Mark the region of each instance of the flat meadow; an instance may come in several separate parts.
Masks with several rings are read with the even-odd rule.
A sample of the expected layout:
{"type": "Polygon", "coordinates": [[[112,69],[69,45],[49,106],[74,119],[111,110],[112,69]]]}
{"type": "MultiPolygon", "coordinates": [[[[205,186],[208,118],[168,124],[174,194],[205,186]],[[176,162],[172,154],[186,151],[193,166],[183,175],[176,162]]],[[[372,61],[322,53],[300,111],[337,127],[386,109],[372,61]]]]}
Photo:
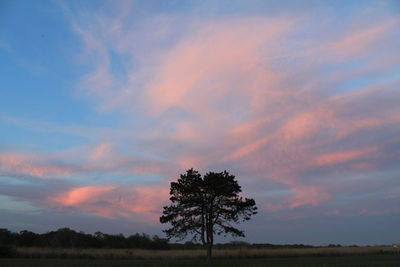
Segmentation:
{"type": "MultiPolygon", "coordinates": [[[[27,247],[16,247],[16,255],[21,258],[61,258],[84,259],[125,259],[152,260],[201,259],[205,257],[205,250],[201,249],[169,250],[124,249],[102,249],[90,248],[86,249],[78,248],[49,248],[27,247]]],[[[393,254],[396,252],[392,247],[384,246],[370,246],[366,247],[332,247],[298,248],[286,248],[272,249],[268,248],[262,249],[240,248],[232,249],[213,249],[213,257],[227,259],[231,258],[235,259],[242,258],[257,258],[280,257],[318,256],[333,256],[356,255],[383,254],[393,254]]]]}
{"type": "Polygon", "coordinates": [[[130,260],[122,259],[116,260],[108,259],[28,259],[24,258],[4,259],[0,259],[0,267],[67,267],[71,266],[78,267],[107,267],[111,266],[116,267],[133,267],[137,266],[150,267],[181,267],[188,266],[192,267],[209,266],[234,267],[260,267],[264,266],[273,267],[286,267],[290,266],[309,267],[374,267],[396,267],[400,266],[400,257],[397,255],[379,254],[377,255],[358,255],[336,256],[326,256],[318,257],[312,256],[290,257],[257,258],[247,259],[243,258],[239,259],[224,259],[216,258],[212,263],[208,263],[203,259],[189,259],[174,260],[170,259],[164,260],[130,260]]]}
{"type": "Polygon", "coordinates": [[[68,249],[34,248],[16,248],[17,258],[0,259],[0,267],[7,267],[19,266],[23,267],[38,266],[42,267],[53,266],[57,267],[76,266],[145,266],[189,266],[193,267],[200,266],[268,266],[272,267],[277,266],[281,267],[286,266],[325,266],[347,267],[354,266],[375,266],[396,267],[400,266],[400,256],[390,247],[322,247],[324,248],[278,249],[217,249],[213,250],[214,259],[212,263],[207,263],[205,259],[205,250],[150,250],[128,249],[68,249]]]}

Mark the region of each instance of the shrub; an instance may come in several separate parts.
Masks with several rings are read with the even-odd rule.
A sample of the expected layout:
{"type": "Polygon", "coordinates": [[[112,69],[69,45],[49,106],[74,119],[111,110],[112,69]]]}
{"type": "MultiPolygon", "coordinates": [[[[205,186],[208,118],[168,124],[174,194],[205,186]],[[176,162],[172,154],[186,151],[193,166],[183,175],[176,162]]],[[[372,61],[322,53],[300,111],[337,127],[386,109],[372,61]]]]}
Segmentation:
{"type": "Polygon", "coordinates": [[[16,252],[14,248],[11,246],[4,245],[0,245],[0,258],[8,258],[16,256],[16,252]]]}

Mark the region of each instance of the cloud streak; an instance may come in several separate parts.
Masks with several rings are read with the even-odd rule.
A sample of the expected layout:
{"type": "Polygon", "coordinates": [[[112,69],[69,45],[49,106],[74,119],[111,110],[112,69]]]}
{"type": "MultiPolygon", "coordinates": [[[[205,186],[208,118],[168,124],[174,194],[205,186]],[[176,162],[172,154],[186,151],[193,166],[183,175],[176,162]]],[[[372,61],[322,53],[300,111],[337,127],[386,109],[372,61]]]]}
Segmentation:
{"type": "MultiPolygon", "coordinates": [[[[100,129],[101,135],[96,129],[76,128],[62,128],[71,134],[79,132],[89,138],[90,144],[57,153],[43,153],[0,151],[0,174],[9,177],[57,178],[70,183],[68,190],[60,190],[41,201],[56,209],[86,212],[110,218],[143,216],[144,220],[155,222],[161,207],[168,198],[168,182],[186,169],[193,167],[203,172],[227,169],[237,175],[249,194],[255,197],[263,212],[289,218],[299,213],[338,216],[352,212],[365,215],[378,215],[380,206],[388,201],[385,197],[389,190],[395,196],[400,189],[393,181],[392,173],[399,174],[400,144],[400,76],[394,72],[400,67],[398,28],[400,21],[389,16],[371,19],[363,13],[340,25],[332,17],[315,24],[319,16],[309,13],[270,16],[248,15],[201,19],[182,16],[155,16],[139,22],[128,15],[135,7],[120,7],[114,16],[102,14],[69,14],[73,29],[84,45],[81,61],[91,66],[91,70],[82,77],[78,87],[100,113],[118,114],[122,119],[121,129],[100,129]],[[376,195],[371,193],[380,179],[385,181],[376,195]],[[371,209],[359,203],[368,196],[371,209]],[[346,204],[354,204],[354,210],[346,210],[346,204]],[[157,41],[157,46],[149,45],[149,40],[157,41]],[[148,29],[157,29],[162,25],[153,35],[148,29]]],[[[388,214],[398,214],[399,210],[391,206],[381,212],[388,214]]]]}
{"type": "Polygon", "coordinates": [[[79,211],[92,213],[101,216],[109,218],[124,217],[138,217],[137,221],[149,222],[153,224],[158,223],[158,219],[162,206],[168,197],[168,188],[158,186],[133,186],[125,187],[96,185],[94,186],[86,186],[74,188],[68,191],[59,193],[58,195],[47,200],[49,206],[55,206],[59,209],[68,208],[79,211]]]}

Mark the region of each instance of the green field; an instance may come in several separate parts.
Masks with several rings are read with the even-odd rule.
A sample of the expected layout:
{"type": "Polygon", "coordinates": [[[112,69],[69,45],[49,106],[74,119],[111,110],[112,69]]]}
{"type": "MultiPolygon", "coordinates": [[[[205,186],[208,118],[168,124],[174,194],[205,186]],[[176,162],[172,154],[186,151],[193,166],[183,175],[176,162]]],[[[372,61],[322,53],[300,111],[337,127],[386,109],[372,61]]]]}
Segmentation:
{"type": "Polygon", "coordinates": [[[212,264],[208,264],[203,260],[120,260],[78,259],[0,259],[0,267],[54,267],[85,266],[107,267],[105,266],[126,267],[138,266],[149,267],[157,266],[166,267],[171,267],[188,266],[192,267],[201,266],[224,266],[229,267],[233,266],[240,267],[259,267],[263,266],[272,267],[301,266],[299,267],[317,267],[315,266],[326,267],[332,266],[341,267],[366,267],[371,266],[396,267],[400,267],[400,255],[350,255],[348,256],[332,256],[310,257],[286,257],[255,259],[215,259],[212,264]]]}

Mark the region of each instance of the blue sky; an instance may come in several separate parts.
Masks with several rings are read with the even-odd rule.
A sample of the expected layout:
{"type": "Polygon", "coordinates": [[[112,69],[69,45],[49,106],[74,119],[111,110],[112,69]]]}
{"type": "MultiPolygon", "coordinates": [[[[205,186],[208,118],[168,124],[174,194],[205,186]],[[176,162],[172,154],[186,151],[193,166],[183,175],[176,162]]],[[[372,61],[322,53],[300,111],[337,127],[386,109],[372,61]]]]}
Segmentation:
{"type": "Polygon", "coordinates": [[[399,202],[400,116],[400,66],[399,5],[397,1],[254,1],[1,1],[0,6],[0,214],[3,227],[17,231],[25,229],[42,232],[65,226],[89,232],[131,233],[138,232],[160,234],[163,226],[158,223],[162,207],[167,203],[169,183],[191,166],[201,172],[227,170],[236,175],[245,195],[255,198],[260,211],[252,221],[242,226],[249,242],[328,244],[389,244],[398,241],[399,202]]]}

